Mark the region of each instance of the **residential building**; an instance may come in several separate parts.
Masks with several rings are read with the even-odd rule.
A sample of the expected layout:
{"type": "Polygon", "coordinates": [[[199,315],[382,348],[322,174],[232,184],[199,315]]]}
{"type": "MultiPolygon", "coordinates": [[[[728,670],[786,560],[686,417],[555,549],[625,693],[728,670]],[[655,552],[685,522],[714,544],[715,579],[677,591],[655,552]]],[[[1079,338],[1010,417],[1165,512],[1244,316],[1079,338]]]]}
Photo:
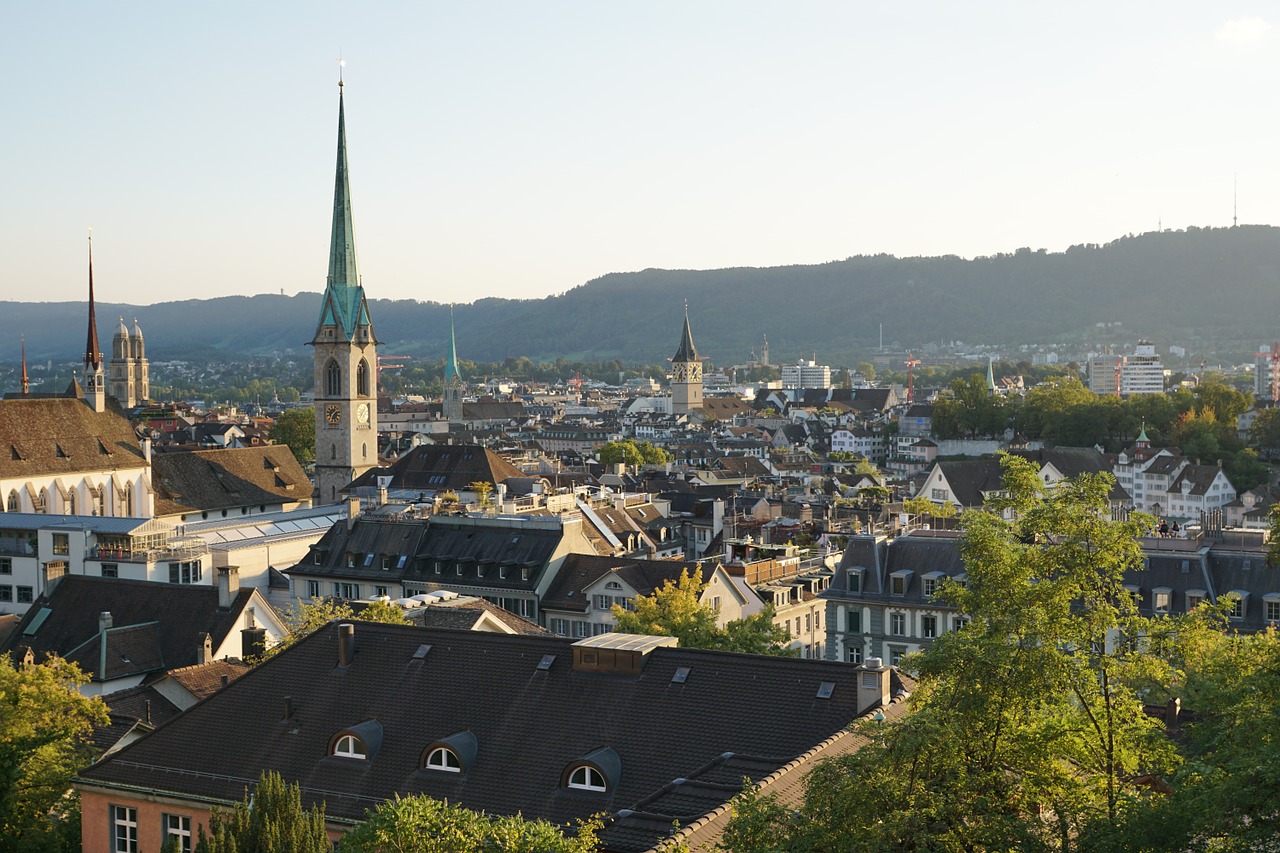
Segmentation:
{"type": "Polygon", "coordinates": [[[718,843],[730,801],[745,780],[793,791],[784,802],[795,803],[806,774],[821,757],[849,754],[867,741],[849,728],[860,715],[899,719],[913,684],[908,677],[876,660],[858,668],[841,663],[676,648],[674,638],[610,634],[582,640],[366,623],[335,623],[325,626],[146,736],[79,774],[84,853],[106,853],[119,838],[141,850],[157,850],[172,826],[187,834],[207,826],[209,811],[240,801],[263,769],[300,782],[303,807],[323,803],[332,838],[364,819],[367,808],[396,796],[425,795],[485,813],[548,820],[561,826],[602,814],[601,850],[616,853],[646,852],[675,832],[699,849],[718,843]]]}

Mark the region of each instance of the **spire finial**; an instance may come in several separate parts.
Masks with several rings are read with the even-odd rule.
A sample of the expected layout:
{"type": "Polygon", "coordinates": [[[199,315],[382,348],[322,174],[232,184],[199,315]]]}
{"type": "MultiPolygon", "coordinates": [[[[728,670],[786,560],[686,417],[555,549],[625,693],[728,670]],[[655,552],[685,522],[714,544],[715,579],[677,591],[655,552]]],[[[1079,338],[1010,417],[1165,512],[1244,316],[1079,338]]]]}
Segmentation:
{"type": "Polygon", "coordinates": [[[25,333],[21,337],[21,382],[22,394],[26,397],[29,393],[29,385],[30,385],[25,354],[25,333]]]}
{"type": "Polygon", "coordinates": [[[345,59],[341,55],[341,50],[340,52],[340,56],[337,61],[339,68],[339,82],[340,94],[344,85],[343,74],[343,70],[345,67],[345,59]]]}
{"type": "Polygon", "coordinates": [[[93,271],[92,244],[92,226],[88,230],[88,262],[89,310],[87,336],[84,364],[87,370],[96,370],[100,367],[102,360],[98,344],[95,307],[93,271]]]}

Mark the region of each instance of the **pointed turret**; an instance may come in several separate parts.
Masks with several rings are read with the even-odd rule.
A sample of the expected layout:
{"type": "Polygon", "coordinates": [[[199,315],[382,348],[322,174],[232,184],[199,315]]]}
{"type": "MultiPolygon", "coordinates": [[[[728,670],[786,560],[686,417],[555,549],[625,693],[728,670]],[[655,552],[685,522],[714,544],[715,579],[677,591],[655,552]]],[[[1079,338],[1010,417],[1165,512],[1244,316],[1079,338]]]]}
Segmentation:
{"type": "Polygon", "coordinates": [[[29,395],[30,382],[25,355],[25,334],[21,339],[21,378],[20,378],[22,393],[25,396],[29,395]]]}
{"type": "Polygon", "coordinates": [[[1150,447],[1151,443],[1145,429],[1145,419],[1143,419],[1140,433],[1135,442],[1135,447],[1144,448],[1150,447]]]}
{"type": "Polygon", "coordinates": [[[993,371],[993,359],[990,355],[988,358],[988,366],[986,380],[987,388],[990,394],[994,394],[997,392],[997,388],[993,371]]]}
{"type": "Polygon", "coordinates": [[[688,315],[687,305],[686,305],[684,322],[682,335],[678,350],[671,360],[673,362],[690,362],[701,361],[693,342],[688,315]]]}
{"type": "Polygon", "coordinates": [[[337,155],[328,277],[318,327],[336,326],[349,341],[356,336],[358,327],[366,327],[369,338],[373,337],[367,306],[358,270],[350,189],[349,185],[344,101],[340,82],[340,92],[337,155]]]}
{"type": "Polygon", "coordinates": [[[100,352],[96,322],[93,271],[92,238],[90,234],[89,243],[88,276],[89,291],[88,314],[88,326],[84,362],[86,372],[100,369],[102,364],[102,356],[100,352]]]}
{"type": "Polygon", "coordinates": [[[454,326],[453,305],[450,304],[450,330],[449,347],[445,369],[445,385],[460,384],[462,380],[459,369],[456,348],[456,338],[454,326]]]}

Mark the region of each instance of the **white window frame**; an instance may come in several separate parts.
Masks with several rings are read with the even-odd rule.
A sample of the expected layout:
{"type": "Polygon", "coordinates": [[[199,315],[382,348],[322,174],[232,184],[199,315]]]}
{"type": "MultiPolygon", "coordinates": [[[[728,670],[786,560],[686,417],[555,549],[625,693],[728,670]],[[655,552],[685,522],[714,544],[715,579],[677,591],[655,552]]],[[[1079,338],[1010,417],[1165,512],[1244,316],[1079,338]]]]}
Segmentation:
{"type": "Polygon", "coordinates": [[[191,853],[192,845],[191,816],[169,813],[162,813],[162,842],[167,843],[172,837],[177,839],[179,853],[191,853]]]}
{"type": "Polygon", "coordinates": [[[604,775],[598,770],[590,765],[582,764],[571,769],[566,779],[566,788],[595,792],[607,792],[607,785],[604,775]]]}
{"type": "Polygon", "coordinates": [[[889,614],[890,628],[889,632],[890,636],[906,636],[906,614],[898,612],[889,614]]]}
{"type": "Polygon", "coordinates": [[[136,807],[128,806],[110,805],[110,811],[112,832],[111,839],[111,848],[114,853],[138,853],[138,816],[136,807]]]}
{"type": "Polygon", "coordinates": [[[344,734],[338,738],[333,746],[332,756],[360,760],[367,760],[367,749],[364,743],[356,736],[352,734],[344,734]]]}
{"type": "Polygon", "coordinates": [[[428,754],[424,765],[425,769],[434,771],[460,774],[462,768],[458,756],[450,749],[446,747],[437,747],[428,754]]]}

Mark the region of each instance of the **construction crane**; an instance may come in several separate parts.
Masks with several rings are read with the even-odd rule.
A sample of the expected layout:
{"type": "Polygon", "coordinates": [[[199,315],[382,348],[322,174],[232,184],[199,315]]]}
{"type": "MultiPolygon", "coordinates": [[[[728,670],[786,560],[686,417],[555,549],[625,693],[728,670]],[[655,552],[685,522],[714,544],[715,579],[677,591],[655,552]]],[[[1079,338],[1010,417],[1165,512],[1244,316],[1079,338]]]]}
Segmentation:
{"type": "Polygon", "coordinates": [[[1273,404],[1280,403],[1280,343],[1273,343],[1271,350],[1255,353],[1256,358],[1267,358],[1269,365],[1269,381],[1270,399],[1273,404]]]}
{"type": "Polygon", "coordinates": [[[376,370],[379,377],[384,370],[402,369],[406,365],[395,362],[404,362],[409,361],[411,357],[407,356],[378,355],[376,359],[376,370]]]}
{"type": "Polygon", "coordinates": [[[911,353],[909,353],[905,363],[908,369],[908,386],[906,400],[909,406],[914,402],[913,379],[913,368],[921,363],[920,359],[915,359],[911,353]]]}

